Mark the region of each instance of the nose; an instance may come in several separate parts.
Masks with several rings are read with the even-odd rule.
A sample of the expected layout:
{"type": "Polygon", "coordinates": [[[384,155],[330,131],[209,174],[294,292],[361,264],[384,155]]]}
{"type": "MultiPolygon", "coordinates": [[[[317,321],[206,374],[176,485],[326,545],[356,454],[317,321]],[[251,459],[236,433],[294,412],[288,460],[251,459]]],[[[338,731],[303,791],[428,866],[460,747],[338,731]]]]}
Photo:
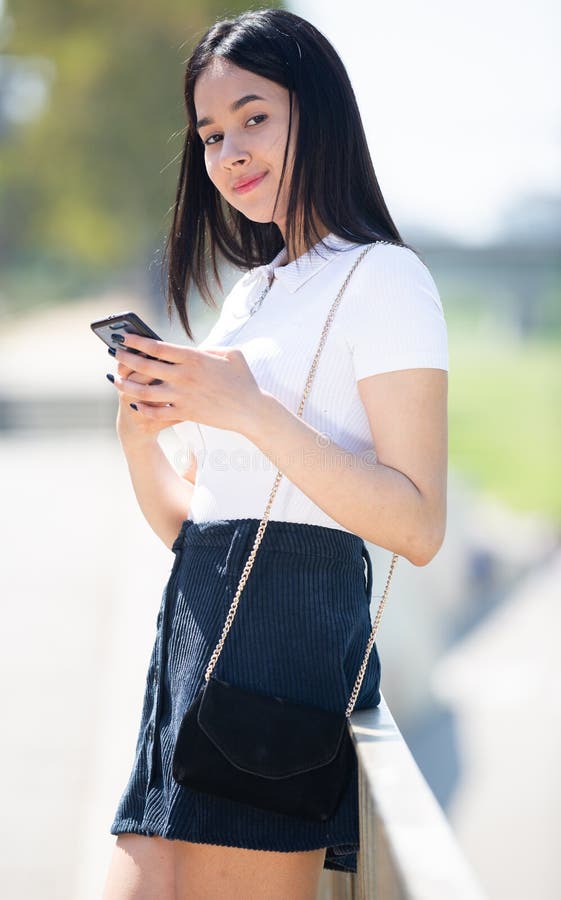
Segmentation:
{"type": "Polygon", "coordinates": [[[239,142],[233,137],[224,135],[221,148],[220,157],[221,163],[224,167],[228,168],[237,164],[244,164],[249,160],[250,156],[248,152],[240,146],[239,142]]]}

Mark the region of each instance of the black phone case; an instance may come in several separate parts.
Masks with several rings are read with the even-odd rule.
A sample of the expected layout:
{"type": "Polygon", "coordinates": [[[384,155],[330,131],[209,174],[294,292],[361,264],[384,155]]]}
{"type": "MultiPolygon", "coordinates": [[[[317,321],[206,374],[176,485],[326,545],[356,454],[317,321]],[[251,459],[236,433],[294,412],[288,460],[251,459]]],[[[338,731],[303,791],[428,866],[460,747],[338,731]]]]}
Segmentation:
{"type": "MultiPolygon", "coordinates": [[[[104,319],[94,321],[90,325],[93,332],[109,347],[119,346],[120,342],[115,336],[123,332],[134,333],[157,340],[162,340],[134,311],[125,311],[120,313],[113,314],[104,319]]],[[[158,357],[151,356],[131,347],[126,347],[127,351],[153,359],[158,357]]]]}

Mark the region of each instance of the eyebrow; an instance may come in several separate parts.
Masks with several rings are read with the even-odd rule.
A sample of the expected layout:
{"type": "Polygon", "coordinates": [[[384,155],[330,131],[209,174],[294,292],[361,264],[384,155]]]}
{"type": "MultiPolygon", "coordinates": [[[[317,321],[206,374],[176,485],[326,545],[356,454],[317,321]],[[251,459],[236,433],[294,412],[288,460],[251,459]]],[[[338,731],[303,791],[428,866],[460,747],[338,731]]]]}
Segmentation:
{"type": "MultiPolygon", "coordinates": [[[[256,100],[265,100],[265,98],[255,94],[248,94],[233,102],[230,107],[230,112],[235,112],[246,104],[256,100]]],[[[213,124],[214,120],[208,116],[198,120],[195,126],[197,130],[207,125],[213,124]]]]}

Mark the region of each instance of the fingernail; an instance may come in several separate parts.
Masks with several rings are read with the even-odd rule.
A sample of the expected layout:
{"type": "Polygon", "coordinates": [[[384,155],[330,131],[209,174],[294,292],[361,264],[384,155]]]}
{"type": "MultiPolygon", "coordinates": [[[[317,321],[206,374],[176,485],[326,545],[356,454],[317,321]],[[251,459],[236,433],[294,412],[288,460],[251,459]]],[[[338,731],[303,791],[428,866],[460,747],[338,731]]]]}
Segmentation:
{"type": "Polygon", "coordinates": [[[114,357],[116,354],[116,348],[112,347],[109,347],[108,349],[108,353],[114,357]]]}
{"type": "Polygon", "coordinates": [[[110,373],[106,373],[106,375],[107,379],[113,383],[114,383],[114,375],[110,373]]]}
{"type": "Polygon", "coordinates": [[[138,408],[136,404],[131,402],[129,405],[133,409],[138,411],[138,408]]]}
{"type": "Polygon", "coordinates": [[[117,342],[122,343],[125,341],[125,337],[121,334],[116,333],[111,336],[112,340],[117,342]]]}

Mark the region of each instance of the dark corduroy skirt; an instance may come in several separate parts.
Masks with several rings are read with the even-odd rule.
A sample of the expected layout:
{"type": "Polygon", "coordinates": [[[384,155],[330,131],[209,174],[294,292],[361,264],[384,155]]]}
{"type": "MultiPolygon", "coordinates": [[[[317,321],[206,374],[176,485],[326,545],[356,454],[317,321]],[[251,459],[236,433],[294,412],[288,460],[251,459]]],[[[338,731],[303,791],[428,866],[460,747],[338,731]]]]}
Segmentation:
{"type": "MultiPolygon", "coordinates": [[[[358,796],[358,767],[355,755],[352,776],[337,812],[327,823],[313,823],[191,790],[174,782],[171,771],[172,754],[182,717],[203,684],[208,661],[218,641],[242,571],[253,546],[260,519],[223,519],[200,523],[185,519],[174,543],[175,560],[163,592],[149,666],[133,767],[110,829],[112,835],[128,832],[203,843],[287,852],[326,848],[324,868],[356,872],[359,843],[358,796]]],[[[336,711],[345,711],[371,632],[370,602],[373,564],[363,539],[349,532],[317,525],[269,520],[235,615],[213,674],[244,688],[336,711]]],[[[374,643],[355,710],[380,704],[380,660],[374,643]]]]}

